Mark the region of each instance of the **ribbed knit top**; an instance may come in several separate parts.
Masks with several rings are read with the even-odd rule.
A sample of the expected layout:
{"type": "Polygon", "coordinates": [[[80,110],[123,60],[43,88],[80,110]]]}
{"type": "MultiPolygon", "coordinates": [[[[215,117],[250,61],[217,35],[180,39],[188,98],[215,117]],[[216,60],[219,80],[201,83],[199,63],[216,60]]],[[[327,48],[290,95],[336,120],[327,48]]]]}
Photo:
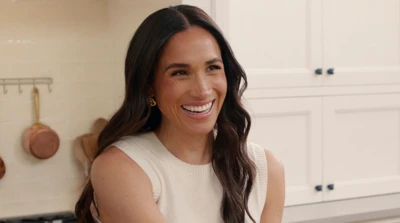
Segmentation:
{"type": "MultiPolygon", "coordinates": [[[[223,223],[220,210],[223,192],[222,187],[219,180],[215,174],[211,164],[199,165],[194,165],[184,162],[176,157],[165,148],[154,132],[149,132],[133,136],[126,136],[112,145],[121,150],[140,166],[147,175],[152,183],[153,197],[165,219],[170,223],[223,223]]],[[[252,143],[247,143],[247,149],[250,159],[252,159],[256,166],[256,175],[252,190],[250,194],[248,205],[251,214],[256,221],[259,222],[265,203],[267,191],[267,163],[264,149],[259,145],[252,143]]],[[[246,216],[246,223],[252,221],[246,216]]]]}

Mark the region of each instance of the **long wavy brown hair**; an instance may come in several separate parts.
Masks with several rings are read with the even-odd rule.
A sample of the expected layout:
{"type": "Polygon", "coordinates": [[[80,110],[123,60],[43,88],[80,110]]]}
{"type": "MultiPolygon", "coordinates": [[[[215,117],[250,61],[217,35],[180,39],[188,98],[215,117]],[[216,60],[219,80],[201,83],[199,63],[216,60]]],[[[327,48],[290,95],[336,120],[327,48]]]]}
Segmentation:
{"type": "MultiPolygon", "coordinates": [[[[153,83],[155,68],[161,52],[170,38],[177,33],[195,26],[201,27],[211,33],[218,43],[220,48],[227,81],[227,94],[216,123],[215,128],[217,135],[213,143],[212,166],[223,188],[223,197],[221,205],[221,216],[226,223],[244,223],[246,214],[255,222],[248,208],[248,201],[255,177],[255,165],[249,158],[246,151],[246,142],[251,123],[250,116],[241,103],[242,95],[247,86],[247,80],[245,72],[235,58],[233,52],[217,26],[207,14],[197,7],[185,5],[178,5],[162,9],[155,12],[146,18],[136,31],[130,43],[125,62],[125,98],[123,104],[110,120],[108,124],[101,133],[98,140],[99,150],[96,157],[100,154],[110,145],[124,136],[155,130],[159,126],[161,119],[161,114],[157,106],[151,107],[150,102],[150,87],[153,83]]],[[[89,178],[80,198],[75,207],[76,214],[80,223],[94,223],[90,210],[90,205],[93,200],[93,188],[89,178]]]]}

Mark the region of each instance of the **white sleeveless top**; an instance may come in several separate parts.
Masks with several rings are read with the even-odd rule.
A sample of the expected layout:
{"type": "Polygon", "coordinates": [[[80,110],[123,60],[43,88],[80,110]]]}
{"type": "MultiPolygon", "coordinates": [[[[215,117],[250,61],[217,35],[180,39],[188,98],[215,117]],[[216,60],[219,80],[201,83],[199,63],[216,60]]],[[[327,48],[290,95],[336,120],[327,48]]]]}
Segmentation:
{"type": "MultiPolygon", "coordinates": [[[[189,222],[194,223],[223,223],[220,211],[223,191],[219,180],[215,174],[211,164],[199,165],[191,165],[180,160],[166,149],[153,132],[149,132],[134,136],[127,136],[112,145],[120,149],[125,153],[143,169],[151,181],[153,193],[153,197],[165,219],[169,223],[185,223],[189,222]]],[[[261,215],[264,207],[267,191],[267,163],[264,149],[259,145],[252,143],[247,143],[249,157],[256,164],[256,175],[252,190],[249,197],[248,205],[250,213],[256,222],[260,222],[261,215]]],[[[93,217],[99,222],[97,212],[97,208],[92,205],[91,209],[93,217]]],[[[246,215],[246,223],[251,222],[250,218],[246,215]]]]}

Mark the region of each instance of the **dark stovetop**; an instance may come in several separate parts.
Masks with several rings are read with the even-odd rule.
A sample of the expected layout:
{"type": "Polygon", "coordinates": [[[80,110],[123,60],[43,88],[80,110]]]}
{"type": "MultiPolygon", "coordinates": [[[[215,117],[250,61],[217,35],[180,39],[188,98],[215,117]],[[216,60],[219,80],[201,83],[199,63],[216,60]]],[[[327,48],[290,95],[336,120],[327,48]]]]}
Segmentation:
{"type": "Polygon", "coordinates": [[[45,216],[29,217],[14,219],[4,220],[0,220],[0,223],[78,223],[77,219],[76,218],[73,214],[65,214],[61,215],[51,215],[45,216]]]}

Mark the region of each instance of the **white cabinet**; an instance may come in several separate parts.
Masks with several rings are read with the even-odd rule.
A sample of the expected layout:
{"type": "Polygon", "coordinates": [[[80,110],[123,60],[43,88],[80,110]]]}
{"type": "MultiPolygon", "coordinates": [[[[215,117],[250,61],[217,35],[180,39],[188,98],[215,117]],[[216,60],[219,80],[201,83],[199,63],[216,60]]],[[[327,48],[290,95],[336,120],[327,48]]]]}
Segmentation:
{"type": "Polygon", "coordinates": [[[344,199],[385,194],[400,192],[400,94],[389,94],[385,95],[331,96],[302,98],[277,98],[273,99],[257,98],[248,99],[246,105],[252,116],[252,125],[249,140],[253,141],[274,152],[284,162],[286,174],[286,206],[344,199]],[[317,191],[316,186],[321,186],[323,191],[317,191]],[[332,189],[328,189],[328,185],[332,185],[332,189]]]}
{"type": "Polygon", "coordinates": [[[322,185],[322,152],[321,148],[322,134],[322,125],[321,98],[288,99],[251,99],[247,101],[247,107],[252,117],[252,122],[251,131],[249,135],[249,140],[255,142],[272,151],[282,160],[285,166],[286,182],[286,205],[294,205],[308,203],[318,202],[322,201],[322,194],[316,192],[315,185],[322,185]]]}
{"type": "Polygon", "coordinates": [[[305,86],[318,86],[323,84],[323,78],[314,74],[316,68],[322,67],[322,50],[321,1],[313,0],[298,0],[294,1],[282,0],[273,0],[267,1],[263,0],[243,1],[239,1],[231,0],[226,2],[224,6],[216,9],[217,17],[217,21],[221,25],[224,32],[231,44],[237,58],[248,74],[250,88],[282,87],[305,86]],[[228,22],[219,22],[218,13],[224,14],[228,22]],[[223,12],[228,9],[230,13],[223,12]]]}
{"type": "Polygon", "coordinates": [[[216,18],[230,41],[236,54],[249,76],[250,88],[302,87],[359,85],[400,83],[400,0],[371,0],[367,1],[359,0],[255,0],[249,1],[223,0],[224,4],[215,5],[216,18]],[[314,72],[320,67],[324,74],[318,75],[314,72]],[[333,68],[333,75],[327,74],[329,68],[333,68]]]}
{"type": "Polygon", "coordinates": [[[400,192],[400,94],[390,94],[386,95],[369,95],[324,97],[323,102],[323,171],[324,185],[334,184],[334,191],[327,190],[324,194],[324,201],[333,200],[400,192]]]}
{"type": "Polygon", "coordinates": [[[335,68],[335,74],[325,76],[324,81],[324,85],[356,85],[379,84],[389,84],[400,83],[400,0],[370,0],[366,1],[362,0],[323,0],[323,5],[322,9],[323,13],[323,66],[327,69],[332,67],[335,68]]]}

